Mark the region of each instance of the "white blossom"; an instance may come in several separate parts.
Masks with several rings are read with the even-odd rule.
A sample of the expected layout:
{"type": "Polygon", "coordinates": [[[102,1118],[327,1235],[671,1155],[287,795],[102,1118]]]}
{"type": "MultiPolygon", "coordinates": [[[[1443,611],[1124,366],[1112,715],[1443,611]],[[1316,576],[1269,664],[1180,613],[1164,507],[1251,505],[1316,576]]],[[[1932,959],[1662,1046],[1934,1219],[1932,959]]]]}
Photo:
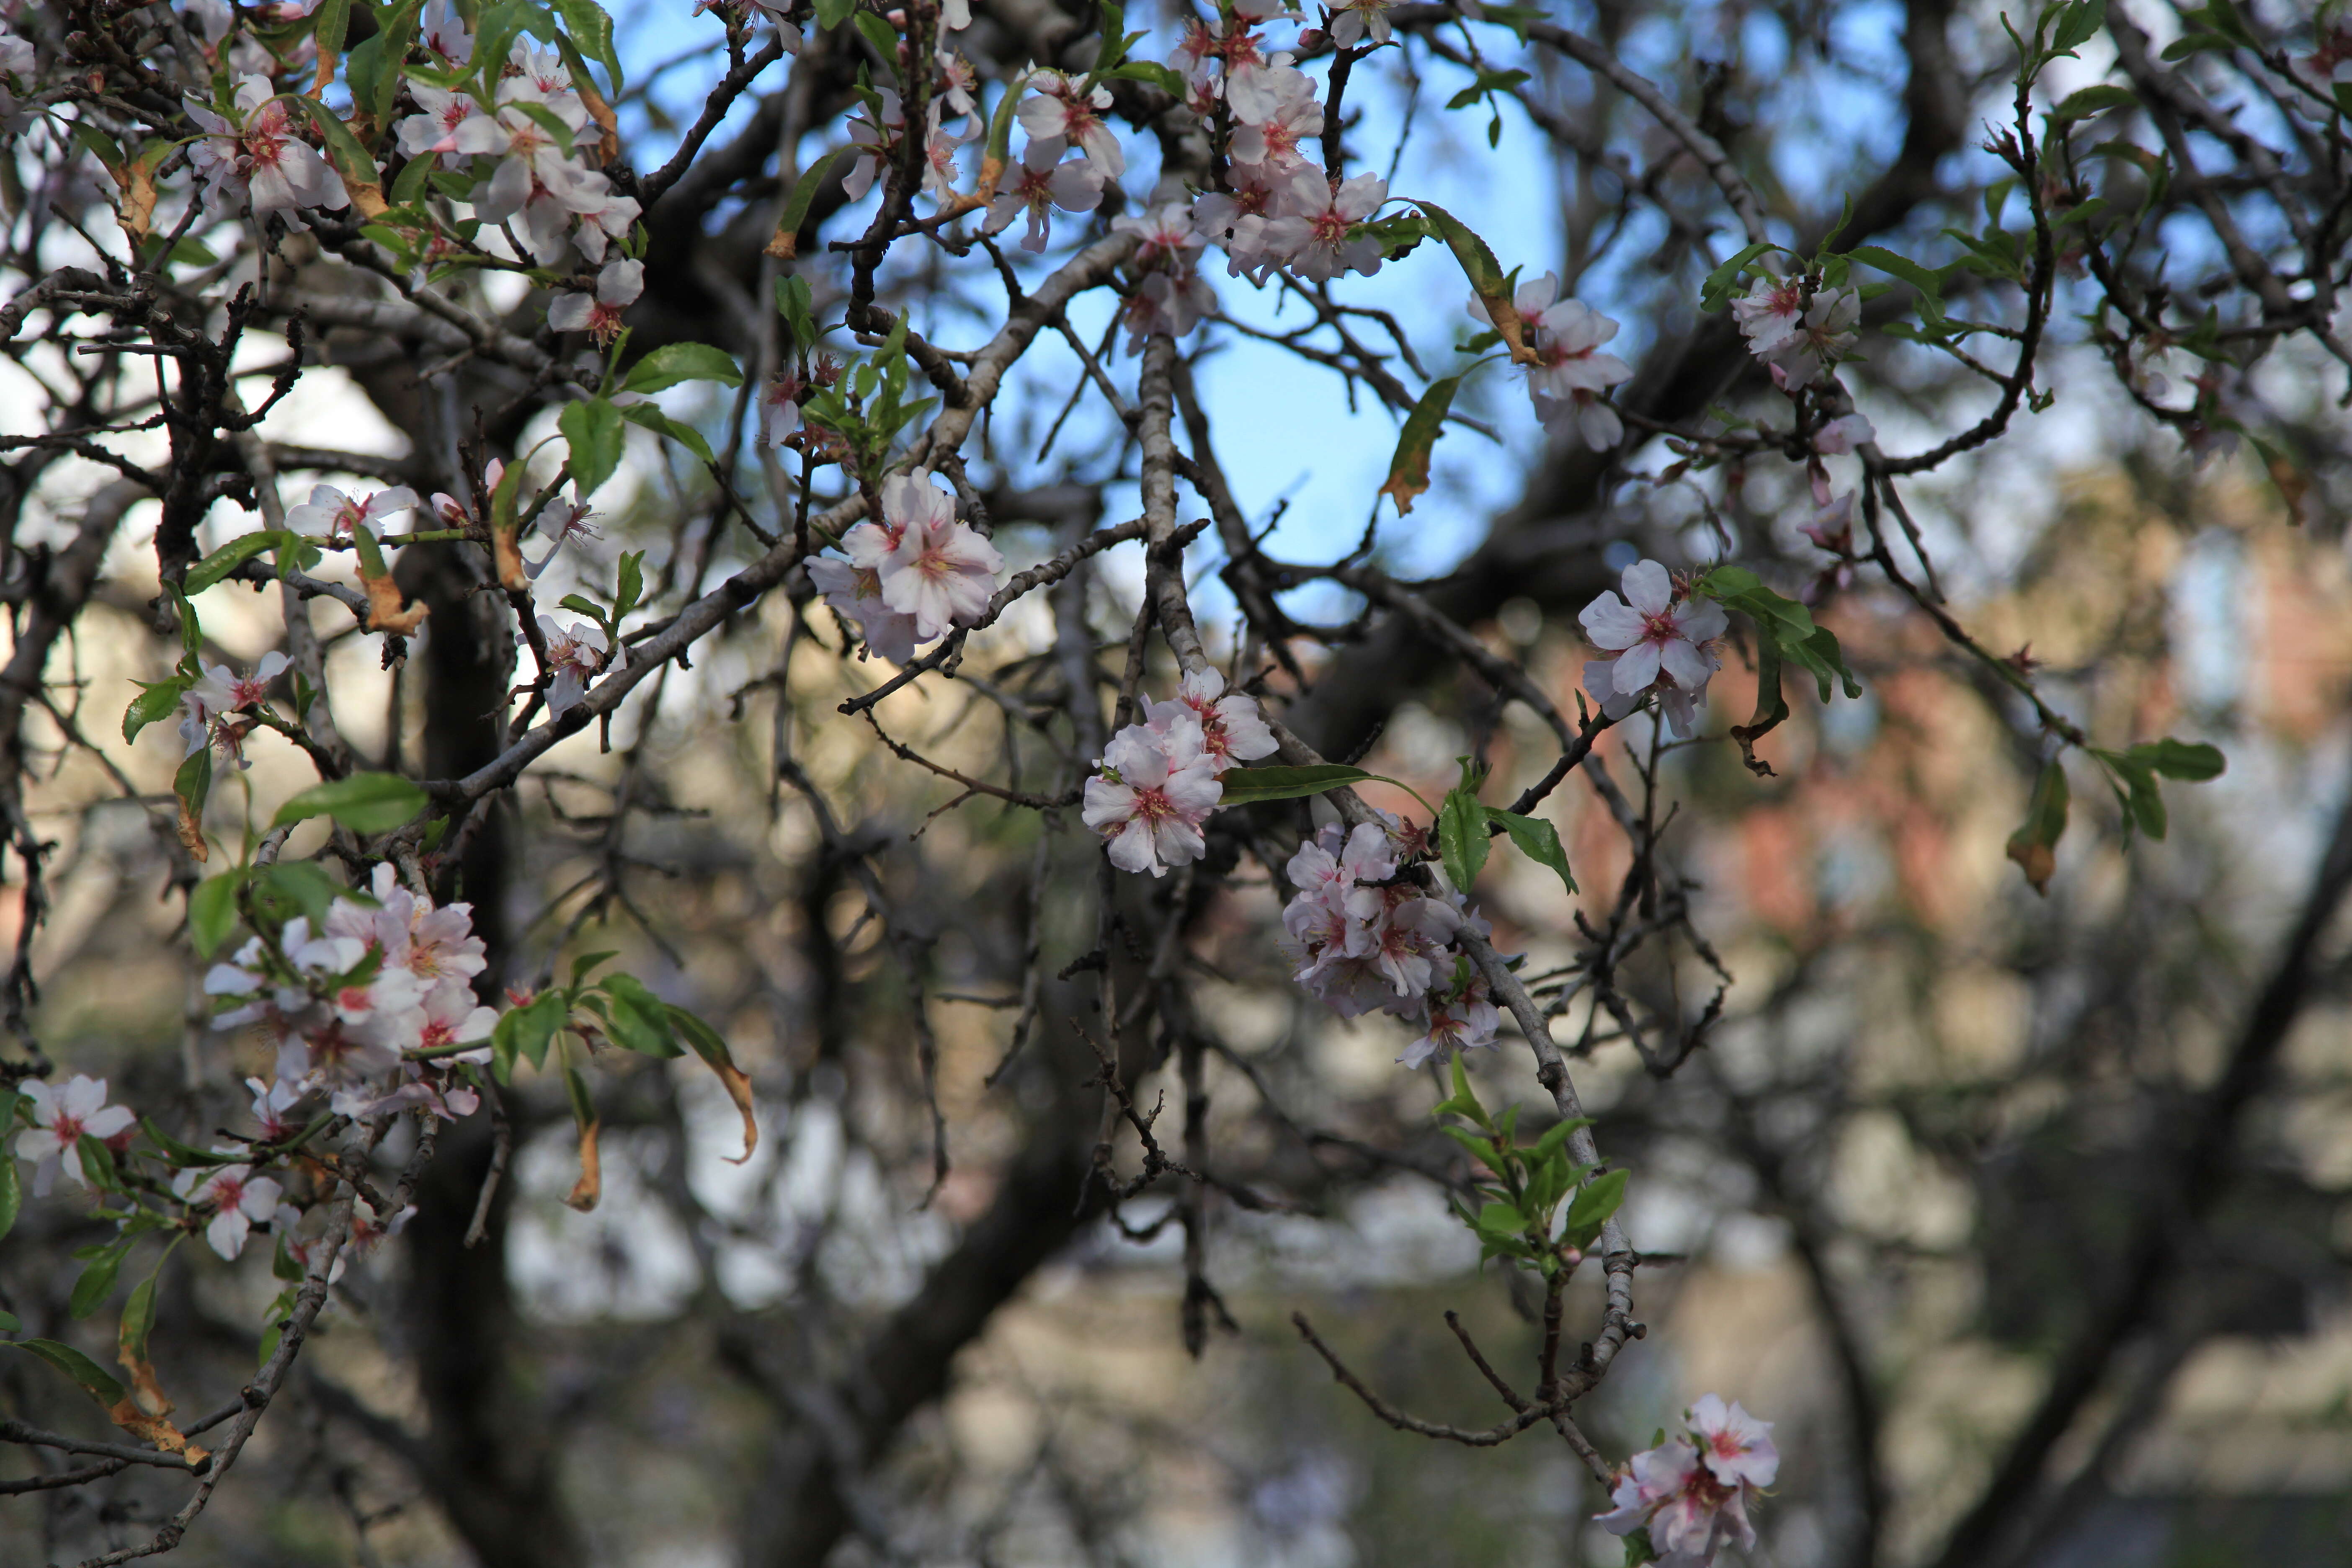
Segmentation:
{"type": "MultiPolygon", "coordinates": [[[[212,1207],[215,1211],[205,1232],[208,1243],[224,1259],[234,1259],[240,1255],[255,1222],[269,1220],[278,1208],[281,1188],[273,1178],[253,1176],[248,1163],[237,1163],[211,1168],[192,1167],[180,1171],[172,1183],[173,1192],[195,1208],[212,1207]]],[[[234,1149],[215,1148],[215,1153],[236,1152],[234,1149]]]]}
{"type": "Polygon", "coordinates": [[[1086,825],[1104,836],[1110,862],[1121,870],[1163,876],[1169,867],[1196,861],[1206,847],[1201,826],[1218,805],[1223,793],[1212,763],[1201,749],[1198,729],[1174,725],[1165,731],[1131,724],[1112,739],[1098,764],[1102,771],[1086,781],[1082,816],[1086,825]]]}
{"type": "Polygon", "coordinates": [[[75,1184],[87,1188],[89,1184],[79,1157],[79,1141],[86,1136],[104,1142],[128,1132],[137,1119],[129,1108],[107,1105],[107,1081],[78,1074],[58,1087],[37,1079],[24,1080],[20,1089],[30,1109],[33,1126],[18,1134],[14,1148],[16,1157],[36,1162],[32,1189],[37,1196],[47,1196],[61,1171],[75,1184]]]}

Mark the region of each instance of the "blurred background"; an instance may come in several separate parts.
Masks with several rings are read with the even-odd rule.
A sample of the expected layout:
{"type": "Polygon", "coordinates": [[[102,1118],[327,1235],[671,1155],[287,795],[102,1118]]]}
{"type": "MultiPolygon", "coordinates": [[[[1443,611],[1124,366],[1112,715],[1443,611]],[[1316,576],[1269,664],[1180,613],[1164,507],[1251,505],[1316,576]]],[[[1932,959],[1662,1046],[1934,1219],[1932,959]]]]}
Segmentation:
{"type": "MultiPolygon", "coordinates": [[[[2308,457],[2291,510],[2251,448],[2200,464],[2062,323],[2042,383],[2061,394],[2000,441],[1906,490],[1953,610],[1989,647],[2030,650],[2043,692],[2096,742],[2212,741],[2230,769],[2168,795],[2169,834],[2130,839],[2087,769],[2046,896],[2003,857],[2042,756],[2015,697],[1866,574],[1848,587],[1795,530],[1811,510],[1792,467],[1674,480],[1661,443],[1605,474],[1546,445],[1517,386],[1496,374],[1459,405],[1435,485],[1374,558],[1404,577],[1444,578],[1448,603],[1568,710],[1589,652],[1574,613],[1641,556],[1682,565],[1736,554],[1804,589],[1852,658],[1866,694],[1796,712],[1744,770],[1724,732],[1755,700],[1739,657],[1717,679],[1704,741],[1663,746],[1641,722],[1595,752],[1622,782],[1654,770],[1667,845],[1715,961],[1645,948],[1617,983],[1657,1017],[1696,1021],[1732,976],[1703,1048],[1666,1078],[1646,1072],[1590,999],[1559,987],[1555,1021],[1601,1146],[1633,1173],[1625,1224],[1642,1253],[1636,1342],[1580,1416],[1612,1458],[1645,1446],[1706,1391],[1775,1422],[1781,1471],[1748,1562],[1790,1568],[2220,1568],[2352,1562],[2352,966],[2337,910],[2348,878],[2352,576],[2340,369],[2291,341],[2252,367],[2238,393],[2308,457]]],[[[1390,1430],[1300,1342],[1300,1311],[1385,1397],[1432,1419],[1489,1426],[1503,1412],[1445,1329],[1455,1310],[1497,1366],[1526,1368],[1538,1298],[1476,1251],[1447,1207],[1462,1155],[1428,1108],[1445,1092],[1394,1061],[1408,1033],[1334,1017],[1287,983],[1276,917],[1286,891],[1244,854],[1240,829],[1185,924],[1197,1082],[1150,1075],[1171,1142],[1188,1095],[1203,1098],[1213,1183],[1191,1200],[1162,1184],[1115,1215],[1090,1195],[1096,1062],[1055,1017],[1075,1013],[1098,855],[1075,822],[971,800],[835,708],[888,668],[847,651],[823,606],[773,596],[614,725],[557,747],[518,792],[466,879],[505,984],[600,950],[724,1031],[760,1092],[761,1140],[748,1163],[732,1106],[692,1060],[604,1059],[604,1202],[581,1215],[562,1202],[577,1171],[562,1085],[523,1070],[506,1096],[514,1158],[487,1240],[463,1238],[490,1157],[485,1117],[446,1135],[404,1228],[353,1261],[282,1407],[178,1558],[199,1564],[1617,1564],[1581,1465],[1545,1431],[1471,1450],[1390,1430]],[[933,1041],[950,1172],[936,1187],[921,1042],[933,1041]],[[1202,1205],[1201,1278],[1189,1289],[1179,1207],[1202,1205]]],[[[1765,180],[1777,232],[1815,234],[1847,195],[1922,158],[1937,193],[1895,207],[1881,242],[1930,254],[2000,171],[1974,144],[2007,94],[1997,6],[1565,5],[1634,68],[1673,83],[1765,180]]],[[[194,1130],[242,1123],[252,1044],[202,1028],[153,818],[177,749],[113,736],[131,680],[167,667],[145,624],[153,509],[132,508],[78,633],[71,678],[89,705],[30,798],[57,841],[37,1027],[69,1069],[194,1130]]],[[[1451,114],[1437,108],[1470,78],[1441,58],[1390,51],[1358,67],[1362,165],[1474,218],[1507,264],[1559,273],[1623,323],[1628,403],[1672,378],[1712,258],[1677,215],[1707,187],[1606,84],[1553,61],[1526,92],[1451,114]]],[[[1278,335],[1308,318],[1219,275],[1226,319],[1187,342],[1218,454],[1272,553],[1346,554],[1365,530],[1395,418],[1278,335]]],[[[1118,645],[1134,618],[1142,563],[1132,546],[974,639],[962,679],[900,692],[876,710],[893,736],[950,765],[1051,789],[1050,756],[1024,748],[1068,703],[1063,652],[1118,645]]],[[[1362,764],[1434,795],[1474,752],[1496,767],[1499,799],[1556,754],[1549,734],[1460,672],[1400,660],[1376,634],[1301,649],[1316,693],[1290,706],[1334,754],[1372,739],[1362,764]]],[[[1015,568],[1135,508],[1135,469],[1117,419],[1083,403],[1040,455],[1079,362],[1051,342],[996,412],[983,482],[1015,568]]],[[[463,590],[417,583],[437,613],[407,667],[348,637],[330,653],[353,744],[383,765],[446,776],[467,742],[463,590]]],[[[1532,973],[1565,973],[1628,871],[1609,805],[1573,776],[1546,810],[1584,890],[1498,855],[1479,904],[1532,973]]],[[[742,344],[763,228],[758,176],[688,215],[691,256],[651,267],[642,331],[742,344]]],[[[600,500],[604,537],[551,570],[602,582],[624,549],[681,577],[730,566],[705,479],[646,445],[600,500]]],[[[260,1255],[167,1270],[155,1359],[189,1408],[230,1392],[277,1289],[260,1255]]],[[[376,453],[432,479],[433,438],[404,417],[397,365],[331,345],[265,433],[376,453]]],[[[722,68],[718,21],[671,1],[615,13],[635,87],[622,109],[652,167],[722,68]]],[[[0,1565],[143,1539],[179,1495],[140,1473],[0,1503],[0,1565]]],[[[1888,338],[1848,372],[1890,451],[1932,446],[1987,401],[1947,363],[1888,338]]],[[[101,1237],[68,1204],[32,1203],[0,1251],[0,1304],[68,1337],[74,1248],[101,1237]]],[[[1460,277],[1416,253],[1345,296],[1391,313],[1432,376],[1459,367],[1460,277]]],[[[988,270],[885,277],[934,342],[977,342],[1003,294],[988,270]]],[[[216,591],[205,624],[222,651],[249,660],[276,644],[275,589],[216,591]]],[[[310,780],[282,747],[215,793],[230,837],[310,780]]],[[[976,5],[975,39],[1000,65],[1071,19],[1053,7],[976,5]]],[[[1511,1035],[1469,1063],[1488,1106],[1547,1100],[1511,1035]]],[[[72,1398],[37,1368],[0,1364],[0,1406],[51,1427],[72,1398]]],[[[103,474],[61,467],[24,526],[66,528],[103,474]]],[[[1342,624],[1365,608],[1328,583],[1282,602],[1302,620],[1342,624]]],[[[1193,548],[1205,632],[1229,600],[1213,534],[1193,548]]],[[[2193,279],[2211,237],[2168,228],[2168,264],[2193,279]]],[[[678,388],[666,406],[720,429],[726,404],[678,388]]],[[[1570,1293],[1571,1323],[1598,1324],[1597,1264],[1570,1293]]],[[[1735,380],[1725,405],[1762,412],[1772,395],[1735,380]]],[[[1109,318],[1098,296],[1072,319],[1093,342],[1109,318]]],[[[209,524],[208,548],[247,526],[232,505],[209,524]]],[[[1152,187],[1152,159],[1131,168],[1129,210],[1152,187]]]]}

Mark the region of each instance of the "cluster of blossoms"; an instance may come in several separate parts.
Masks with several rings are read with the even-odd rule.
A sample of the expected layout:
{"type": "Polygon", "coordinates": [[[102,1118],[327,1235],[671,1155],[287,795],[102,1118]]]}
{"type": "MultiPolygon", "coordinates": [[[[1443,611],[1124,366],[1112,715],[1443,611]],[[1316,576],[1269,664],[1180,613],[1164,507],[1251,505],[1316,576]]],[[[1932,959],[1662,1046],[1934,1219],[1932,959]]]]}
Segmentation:
{"type": "MultiPolygon", "coordinates": [[[[1528,390],[1537,416],[1551,435],[1576,439],[1593,451],[1612,451],[1623,439],[1622,421],[1605,397],[1610,388],[1632,377],[1632,367],[1617,355],[1599,351],[1619,332],[1619,323],[1572,298],[1561,298],[1559,277],[1549,273],[1518,286],[1513,300],[1528,346],[1540,363],[1528,366],[1528,390]]],[[[1493,320],[1483,300],[1474,294],[1467,306],[1472,318],[1491,327],[1493,320]]]]}
{"type": "Polygon", "coordinates": [[[1284,910],[1285,951],[1297,965],[1292,978],[1345,1018],[1379,1009],[1423,1025],[1423,1031],[1398,1060],[1410,1068],[1447,1058],[1458,1050],[1495,1045],[1499,1018],[1482,973],[1452,942],[1465,925],[1484,935],[1486,923],[1468,909],[1463,894],[1433,892],[1399,872],[1427,848],[1420,835],[1384,814],[1381,821],[1359,824],[1349,831],[1330,824],[1300,847],[1285,868],[1295,893],[1284,910]]]}
{"type": "MultiPolygon", "coordinates": [[[[127,1152],[138,1131],[138,1118],[128,1107],[110,1105],[107,1080],[78,1074],[59,1086],[29,1079],[21,1088],[32,1124],[16,1137],[14,1154],[34,1163],[34,1195],[47,1196],[60,1173],[87,1193],[94,1186],[83,1150],[86,1141],[104,1146],[110,1158],[127,1152]]],[[[240,1255],[257,1225],[267,1225],[302,1265],[317,1237],[301,1235],[310,1213],[286,1202],[286,1190],[276,1178],[254,1174],[253,1150],[238,1144],[216,1144],[210,1152],[217,1162],[184,1166],[173,1175],[169,1188],[194,1217],[209,1210],[203,1230],[207,1242],[221,1258],[233,1260],[240,1255]]],[[[288,1114],[308,1091],[300,1083],[283,1079],[272,1085],[250,1079],[257,1131],[250,1142],[264,1145],[294,1139],[302,1125],[288,1114]]],[[[336,1263],[338,1274],[349,1255],[362,1255],[385,1236],[398,1232],[413,1207],[384,1222],[362,1198],[355,1203],[351,1239],[353,1244],[336,1263]]]]}
{"type": "Polygon", "coordinates": [[[1776,1478],[1780,1457],[1769,1434],[1772,1426],[1710,1393],[1685,1411],[1685,1431],[1658,1447],[1633,1456],[1628,1471],[1611,1491],[1612,1510],[1598,1519],[1612,1532],[1623,1537],[1645,1530],[1660,1568],[1706,1568],[1725,1543],[1737,1540],[1744,1550],[1754,1547],[1756,1536],[1747,1513],[1748,1503],[1776,1478]]]}
{"type": "MultiPolygon", "coordinates": [[[[1337,182],[1305,154],[1325,131],[1325,111],[1312,79],[1290,64],[1290,55],[1266,53],[1254,24],[1278,15],[1282,7],[1236,5],[1233,23],[1189,23],[1175,60],[1186,78],[1196,111],[1230,120],[1224,188],[1198,197],[1189,216],[1199,237],[1226,250],[1229,273],[1262,284],[1279,267],[1318,284],[1349,272],[1375,273],[1381,264],[1381,244],[1361,228],[1387,200],[1386,181],[1369,174],[1337,182]]],[[[1376,42],[1386,39],[1387,23],[1384,5],[1341,11],[1333,36],[1362,36],[1368,14],[1376,42]]]]}
{"type": "Polygon", "coordinates": [[[1753,355],[1764,363],[1777,386],[1792,394],[1820,381],[1858,342],[1859,294],[1851,288],[1815,290],[1808,302],[1803,278],[1777,279],[1769,276],[1759,279],[1748,295],[1732,301],[1733,313],[1753,355]]]}
{"type": "Polygon", "coordinates": [[[1728,621],[1719,604],[1694,595],[1656,561],[1642,560],[1625,568],[1621,577],[1623,597],[1606,590],[1581,611],[1580,620],[1594,645],[1616,657],[1585,663],[1584,686],[1610,718],[1621,718],[1654,692],[1670,733],[1686,739],[1695,732],[1697,705],[1704,702],[1707,684],[1722,662],[1715,647],[1728,621]]]}
{"type": "Polygon", "coordinates": [[[297,134],[288,100],[277,95],[268,76],[252,73],[238,79],[231,102],[219,112],[190,97],[185,100],[190,115],[205,133],[189,146],[189,157],[212,217],[229,218],[247,205],[257,220],[275,212],[291,227],[307,227],[299,213],[308,208],[340,210],[350,205],[343,183],[325,159],[297,134]]]}
{"type": "Polygon", "coordinates": [[[810,580],[838,615],[856,623],[870,651],[902,665],[912,658],[916,646],[945,635],[955,626],[974,625],[986,613],[1005,562],[987,539],[956,518],[954,499],[918,473],[887,478],[880,488],[881,519],[849,528],[839,543],[847,560],[814,557],[806,565],[810,580]]]}
{"type": "Polygon", "coordinates": [[[273,936],[257,935],[205,976],[205,992],[230,1005],[213,1020],[215,1028],[256,1027],[276,1049],[276,1087],[263,1093],[276,1117],[307,1094],[325,1093],[335,1114],[361,1117],[417,1107],[446,1118],[471,1114],[478,1099],[457,1068],[487,1062],[496,1012],[478,1004],[470,983],[486,967],[484,942],[472,931],[469,904],[435,905],[429,898],[400,887],[390,865],[378,866],[368,895],[336,898],[315,931],[308,917],[296,916],[273,936]]]}
{"type": "Polygon", "coordinates": [[[1144,722],[1125,727],[1111,740],[1084,791],[1083,821],[1106,838],[1108,857],[1118,869],[1163,876],[1168,868],[1198,860],[1206,847],[1201,826],[1223,799],[1220,776],[1236,763],[1271,755],[1278,746],[1255,701],[1243,693],[1226,694],[1223,675],[1205,666],[1184,676],[1175,700],[1147,701],[1144,722]]]}

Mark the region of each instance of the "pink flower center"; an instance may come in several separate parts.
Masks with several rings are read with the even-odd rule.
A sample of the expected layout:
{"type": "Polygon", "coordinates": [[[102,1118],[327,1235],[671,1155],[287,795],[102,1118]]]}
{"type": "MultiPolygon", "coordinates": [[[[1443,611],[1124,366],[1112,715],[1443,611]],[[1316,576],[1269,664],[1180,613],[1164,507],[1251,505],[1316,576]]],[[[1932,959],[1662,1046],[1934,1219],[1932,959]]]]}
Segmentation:
{"type": "Polygon", "coordinates": [[[241,1179],[221,1176],[215,1179],[210,1187],[210,1195],[214,1203],[224,1211],[240,1206],[246,1185],[241,1179]]]}
{"type": "Polygon", "coordinates": [[[53,1132],[61,1147],[68,1148],[76,1144],[83,1132],[84,1125],[81,1120],[68,1112],[59,1110],[52,1126],[53,1132]]]}
{"type": "Polygon", "coordinates": [[[362,1013],[373,1010],[373,999],[368,988],[357,986],[346,986],[338,991],[337,1005],[346,1011],[362,1013]]]}
{"type": "Polygon", "coordinates": [[[1641,641],[1656,645],[1661,647],[1682,637],[1683,634],[1670,610],[1657,613],[1643,612],[1643,627],[1641,641]]]}
{"type": "Polygon", "coordinates": [[[1153,826],[1178,816],[1179,813],[1161,787],[1141,788],[1133,788],[1133,816],[1153,826]]]}
{"type": "Polygon", "coordinates": [[[440,1047],[454,1043],[455,1032],[451,1026],[438,1021],[428,1021],[422,1033],[421,1044],[424,1048],[440,1047]]]}

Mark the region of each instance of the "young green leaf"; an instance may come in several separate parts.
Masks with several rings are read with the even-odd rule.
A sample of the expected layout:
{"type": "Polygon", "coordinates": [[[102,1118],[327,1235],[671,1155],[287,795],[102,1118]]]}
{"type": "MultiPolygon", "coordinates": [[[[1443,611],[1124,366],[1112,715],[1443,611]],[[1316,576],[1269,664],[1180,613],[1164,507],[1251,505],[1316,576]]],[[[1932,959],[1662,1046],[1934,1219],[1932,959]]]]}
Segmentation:
{"type": "Polygon", "coordinates": [[[558,426],[568,445],[568,467],[583,498],[603,485],[617,468],[624,451],[625,424],[621,409],[601,396],[566,404],[558,416],[558,426]]]}
{"type": "Polygon", "coordinates": [[[1437,823],[1442,861],[1448,877],[1457,890],[1467,895],[1489,855],[1490,845],[1484,808],[1476,799],[1474,785],[1465,784],[1451,790],[1440,804],[1437,823]]]}
{"type": "Polygon", "coordinates": [[[271,826],[282,826],[324,814],[359,834],[383,833],[411,821],[430,801],[425,791],[415,783],[396,775],[376,773],[362,773],[311,787],[289,799],[278,811],[271,826]]]}
{"type": "Polygon", "coordinates": [[[631,368],[624,383],[624,390],[643,395],[656,392],[689,380],[711,380],[730,387],[740,384],[743,377],[733,358],[716,347],[691,342],[663,345],[645,356],[631,368]]]}
{"type": "Polygon", "coordinates": [[[1234,805],[1307,796],[1372,779],[1375,775],[1346,764],[1322,763],[1301,766],[1253,767],[1235,769],[1223,775],[1222,805],[1234,805]]]}
{"type": "Polygon", "coordinates": [[[187,570],[182,584],[183,592],[191,595],[200,593],[226,579],[245,562],[279,545],[287,535],[277,531],[261,531],[240,536],[205,557],[187,570]]]}
{"type": "Polygon", "coordinates": [[[188,897],[187,918],[191,941],[200,957],[210,958],[234,931],[238,918],[236,898],[246,873],[238,868],[201,881],[188,897]]]}
{"type": "Polygon", "coordinates": [[[1553,824],[1547,819],[1512,813],[1496,806],[1485,809],[1487,820],[1501,824],[1516,847],[1529,858],[1555,871],[1570,895],[1579,891],[1578,886],[1570,872],[1563,847],[1553,824]]]}
{"type": "Polygon", "coordinates": [[[2044,893],[2054,870],[2054,849],[2065,829],[2070,802],[2067,779],[2061,764],[2054,759],[2044,764],[2029,804],[2026,821],[2009,839],[2005,854],[2019,865],[2036,893],[2044,893]]]}
{"type": "Polygon", "coordinates": [[[179,707],[185,692],[194,681],[184,676],[155,683],[141,683],[143,690],[126,709],[121,728],[125,742],[133,742],[144,728],[167,717],[179,707]]]}

